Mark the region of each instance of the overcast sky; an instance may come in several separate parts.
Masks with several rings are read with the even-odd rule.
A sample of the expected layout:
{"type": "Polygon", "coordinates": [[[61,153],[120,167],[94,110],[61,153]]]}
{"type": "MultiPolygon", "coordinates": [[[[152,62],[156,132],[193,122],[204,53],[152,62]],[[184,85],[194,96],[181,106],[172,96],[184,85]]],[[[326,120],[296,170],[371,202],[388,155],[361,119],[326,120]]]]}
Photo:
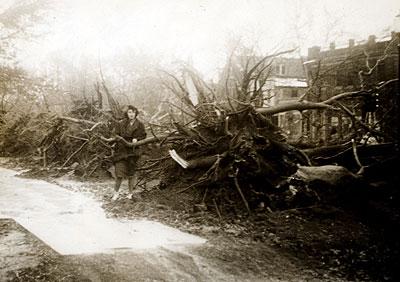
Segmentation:
{"type": "Polygon", "coordinates": [[[51,33],[25,49],[25,61],[30,64],[37,64],[46,59],[47,54],[56,52],[70,58],[89,55],[106,59],[129,47],[135,50],[166,58],[179,58],[192,61],[195,66],[205,73],[220,65],[226,56],[226,47],[229,39],[240,37],[244,44],[256,46],[258,51],[265,54],[277,49],[283,49],[299,45],[304,55],[308,47],[315,45],[325,46],[335,39],[338,45],[352,38],[359,40],[366,39],[371,33],[380,36],[389,34],[396,15],[400,13],[400,0],[394,0],[270,0],[181,0],[156,1],[146,0],[59,0],[51,18],[47,20],[51,33]]]}

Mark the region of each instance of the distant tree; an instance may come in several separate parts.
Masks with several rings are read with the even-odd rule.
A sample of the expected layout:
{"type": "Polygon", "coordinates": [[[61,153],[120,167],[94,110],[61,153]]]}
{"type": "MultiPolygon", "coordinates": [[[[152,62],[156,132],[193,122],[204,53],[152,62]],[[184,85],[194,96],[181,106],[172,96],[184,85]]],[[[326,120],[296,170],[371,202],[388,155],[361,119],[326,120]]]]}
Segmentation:
{"type": "Polygon", "coordinates": [[[25,40],[40,35],[36,27],[42,21],[44,14],[50,7],[50,2],[47,0],[17,0],[8,5],[0,4],[0,59],[5,60],[10,60],[15,58],[15,44],[17,40],[25,40]]]}
{"type": "Polygon", "coordinates": [[[0,111],[3,115],[12,110],[31,110],[35,105],[42,104],[46,105],[46,100],[42,90],[45,85],[45,81],[30,77],[27,72],[20,67],[16,58],[17,47],[18,43],[24,40],[29,40],[39,35],[36,26],[41,23],[45,12],[50,6],[49,1],[45,0],[21,0],[12,2],[8,5],[0,4],[0,111]]]}

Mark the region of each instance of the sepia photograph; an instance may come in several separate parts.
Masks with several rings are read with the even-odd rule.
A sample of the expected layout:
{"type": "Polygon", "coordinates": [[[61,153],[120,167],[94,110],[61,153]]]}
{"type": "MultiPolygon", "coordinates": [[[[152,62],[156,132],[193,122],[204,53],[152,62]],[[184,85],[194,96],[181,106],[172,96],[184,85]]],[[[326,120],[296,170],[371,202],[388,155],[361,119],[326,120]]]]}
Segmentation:
{"type": "Polygon", "coordinates": [[[400,0],[63,0],[0,0],[0,282],[25,282],[230,281],[400,281],[400,174],[400,0]]]}

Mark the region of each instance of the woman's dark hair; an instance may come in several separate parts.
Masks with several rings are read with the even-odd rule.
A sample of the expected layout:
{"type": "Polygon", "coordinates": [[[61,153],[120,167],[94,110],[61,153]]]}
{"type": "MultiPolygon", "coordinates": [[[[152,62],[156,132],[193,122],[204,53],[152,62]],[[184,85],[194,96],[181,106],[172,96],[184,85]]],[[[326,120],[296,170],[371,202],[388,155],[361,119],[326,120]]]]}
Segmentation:
{"type": "Polygon", "coordinates": [[[128,111],[131,110],[136,114],[137,117],[139,113],[139,112],[137,108],[131,105],[128,105],[126,110],[125,113],[125,117],[128,118],[128,111]]]}

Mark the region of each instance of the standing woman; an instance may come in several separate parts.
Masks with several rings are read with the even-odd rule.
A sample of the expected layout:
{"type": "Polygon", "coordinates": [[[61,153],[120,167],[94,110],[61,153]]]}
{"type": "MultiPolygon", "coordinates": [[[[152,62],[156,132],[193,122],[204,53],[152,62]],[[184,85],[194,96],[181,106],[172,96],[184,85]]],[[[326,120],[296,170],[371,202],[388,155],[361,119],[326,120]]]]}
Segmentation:
{"type": "Polygon", "coordinates": [[[125,114],[125,118],[121,121],[117,123],[115,130],[116,138],[116,143],[114,156],[115,174],[116,175],[115,190],[112,200],[116,200],[119,196],[119,192],[122,181],[124,178],[128,178],[128,182],[129,190],[128,199],[132,199],[132,193],[137,180],[135,173],[136,166],[140,155],[138,148],[132,145],[138,141],[146,138],[146,134],[144,126],[137,118],[138,114],[138,110],[136,107],[129,105],[125,114]]]}

